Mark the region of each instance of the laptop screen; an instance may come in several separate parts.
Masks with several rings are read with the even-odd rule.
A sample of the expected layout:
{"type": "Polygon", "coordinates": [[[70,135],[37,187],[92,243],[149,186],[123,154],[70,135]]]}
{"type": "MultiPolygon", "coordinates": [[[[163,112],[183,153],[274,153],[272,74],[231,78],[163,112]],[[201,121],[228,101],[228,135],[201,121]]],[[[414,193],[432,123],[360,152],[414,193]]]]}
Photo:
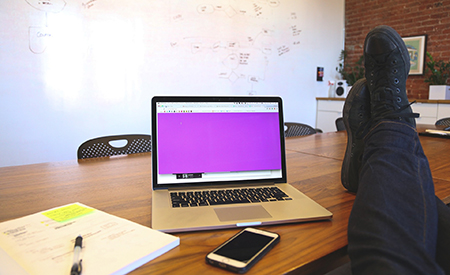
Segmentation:
{"type": "Polygon", "coordinates": [[[154,187],[166,187],[184,184],[193,184],[265,180],[275,182],[285,179],[284,128],[283,124],[281,99],[276,97],[238,97],[232,98],[210,97],[155,97],[152,102],[152,162],[153,183],[154,187]]]}

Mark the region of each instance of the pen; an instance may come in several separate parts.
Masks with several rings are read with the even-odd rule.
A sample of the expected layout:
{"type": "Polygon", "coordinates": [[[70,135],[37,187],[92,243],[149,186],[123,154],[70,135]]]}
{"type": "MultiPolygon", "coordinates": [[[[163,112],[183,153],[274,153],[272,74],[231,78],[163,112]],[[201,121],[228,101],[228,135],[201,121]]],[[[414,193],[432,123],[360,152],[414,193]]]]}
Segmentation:
{"type": "Polygon", "coordinates": [[[80,236],[78,236],[75,241],[74,250],[73,262],[70,275],[80,275],[82,270],[82,266],[81,264],[82,260],[80,258],[80,254],[82,246],[82,237],[80,236]]]}

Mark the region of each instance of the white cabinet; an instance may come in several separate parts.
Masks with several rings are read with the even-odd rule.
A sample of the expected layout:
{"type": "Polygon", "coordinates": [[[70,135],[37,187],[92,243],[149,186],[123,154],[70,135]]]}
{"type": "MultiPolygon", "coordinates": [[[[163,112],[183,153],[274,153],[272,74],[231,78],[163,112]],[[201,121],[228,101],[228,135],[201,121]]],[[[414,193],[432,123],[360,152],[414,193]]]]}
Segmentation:
{"type": "MultiPolygon", "coordinates": [[[[323,132],[331,132],[336,131],[335,121],[338,117],[342,117],[342,112],[345,99],[323,98],[317,98],[316,128],[322,129],[323,132]]],[[[411,105],[413,112],[420,113],[420,117],[416,119],[416,124],[430,124],[434,125],[437,120],[446,117],[450,117],[450,100],[416,100],[419,101],[411,105]]]]}
{"type": "Polygon", "coordinates": [[[436,121],[442,118],[450,117],[450,102],[447,100],[443,101],[432,101],[431,103],[423,102],[416,103],[411,105],[414,112],[420,113],[420,117],[415,121],[419,124],[435,124],[436,121]]]}
{"type": "Polygon", "coordinates": [[[419,124],[433,124],[435,123],[437,119],[438,105],[437,103],[415,103],[411,105],[411,107],[414,113],[419,113],[420,117],[416,119],[416,123],[419,124]]]}
{"type": "Polygon", "coordinates": [[[446,118],[450,117],[450,104],[440,104],[438,105],[437,118],[439,119],[446,118]]]}
{"type": "Polygon", "coordinates": [[[335,120],[340,117],[342,117],[342,113],[344,102],[344,100],[328,100],[317,100],[316,128],[320,129],[324,132],[332,132],[336,131],[335,120]]]}

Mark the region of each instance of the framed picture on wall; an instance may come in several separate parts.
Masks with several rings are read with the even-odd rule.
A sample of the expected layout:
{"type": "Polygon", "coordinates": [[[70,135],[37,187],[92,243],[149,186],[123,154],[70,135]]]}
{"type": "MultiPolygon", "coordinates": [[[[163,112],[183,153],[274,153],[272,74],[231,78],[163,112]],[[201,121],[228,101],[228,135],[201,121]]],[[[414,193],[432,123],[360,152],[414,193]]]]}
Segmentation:
{"type": "Polygon", "coordinates": [[[426,52],[426,45],[427,35],[418,35],[420,36],[402,37],[409,52],[411,65],[409,75],[423,75],[424,71],[426,52]]]}

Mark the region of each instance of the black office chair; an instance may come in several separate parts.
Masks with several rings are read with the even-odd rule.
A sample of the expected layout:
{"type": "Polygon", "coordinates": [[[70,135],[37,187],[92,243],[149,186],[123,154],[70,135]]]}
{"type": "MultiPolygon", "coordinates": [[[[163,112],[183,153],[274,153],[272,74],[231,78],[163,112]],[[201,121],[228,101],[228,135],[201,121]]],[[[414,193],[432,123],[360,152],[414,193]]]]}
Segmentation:
{"type": "Polygon", "coordinates": [[[151,135],[135,134],[137,135],[119,135],[100,137],[88,140],[83,143],[79,146],[77,154],[79,159],[93,158],[102,157],[106,157],[118,155],[133,154],[138,153],[151,152],[151,135]],[[126,141],[125,145],[120,147],[116,147],[110,143],[113,143],[117,141],[126,141]]]}
{"type": "Polygon", "coordinates": [[[285,125],[287,128],[285,131],[285,137],[298,136],[302,136],[315,134],[319,132],[320,132],[321,134],[322,130],[313,128],[310,126],[305,124],[299,123],[290,122],[286,122],[285,125]]]}
{"type": "Polygon", "coordinates": [[[335,122],[336,127],[337,131],[341,131],[346,130],[345,125],[343,121],[343,119],[344,118],[340,117],[336,119],[335,122]]]}
{"type": "Polygon", "coordinates": [[[446,117],[448,118],[443,118],[436,121],[435,124],[437,126],[441,125],[444,126],[450,126],[450,117],[446,117]]]}

